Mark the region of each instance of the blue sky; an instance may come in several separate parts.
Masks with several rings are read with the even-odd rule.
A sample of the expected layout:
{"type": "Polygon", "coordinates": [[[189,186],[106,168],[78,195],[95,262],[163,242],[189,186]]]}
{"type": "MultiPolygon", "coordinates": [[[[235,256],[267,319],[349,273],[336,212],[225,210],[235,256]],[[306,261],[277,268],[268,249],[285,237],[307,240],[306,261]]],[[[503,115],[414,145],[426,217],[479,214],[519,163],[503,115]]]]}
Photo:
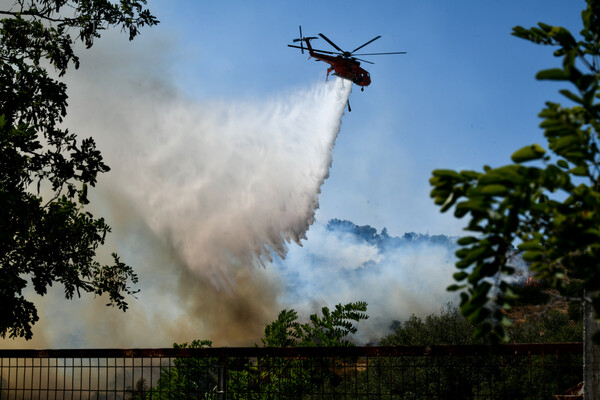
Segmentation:
{"type": "MultiPolygon", "coordinates": [[[[408,231],[460,234],[463,223],[450,216],[442,216],[429,198],[429,178],[434,168],[480,169],[483,164],[500,165],[508,162],[511,153],[522,146],[543,140],[537,115],[546,100],[557,99],[558,86],[533,79],[538,70],[556,65],[550,49],[535,45],[510,35],[513,25],[534,26],[538,21],[565,26],[577,34],[580,24],[580,13],[586,2],[573,0],[515,1],[473,1],[392,1],[364,2],[360,1],[244,2],[161,1],[150,4],[162,23],[149,35],[169,36],[170,79],[190,96],[197,99],[244,100],[261,99],[325,80],[326,64],[307,60],[307,56],[285,46],[298,36],[298,25],[302,24],[304,35],[325,34],[342,48],[351,50],[380,34],[382,38],[362,49],[366,52],[406,51],[406,55],[366,57],[375,65],[362,64],[372,75],[372,84],[362,94],[355,85],[350,100],[353,111],[344,115],[342,128],[335,147],[330,175],[322,189],[318,219],[340,218],[381,228],[385,226],[395,235],[408,231]]],[[[315,47],[332,50],[322,39],[314,41],[315,47]]]]}

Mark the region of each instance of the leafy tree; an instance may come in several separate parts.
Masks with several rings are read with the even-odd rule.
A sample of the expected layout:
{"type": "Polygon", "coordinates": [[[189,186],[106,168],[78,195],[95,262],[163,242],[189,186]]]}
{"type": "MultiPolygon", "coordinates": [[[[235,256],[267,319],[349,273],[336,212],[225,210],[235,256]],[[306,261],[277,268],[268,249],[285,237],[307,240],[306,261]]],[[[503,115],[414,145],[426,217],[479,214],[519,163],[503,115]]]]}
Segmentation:
{"type": "MultiPolygon", "coordinates": [[[[206,358],[179,358],[174,360],[174,365],[169,368],[163,368],[157,384],[148,391],[146,396],[153,399],[166,400],[174,400],[207,398],[216,391],[218,371],[216,367],[218,360],[215,358],[204,357],[206,358]]],[[[190,343],[174,344],[173,348],[188,348],[193,349],[211,347],[213,342],[206,340],[195,340],[190,343]]]]}
{"type": "Polygon", "coordinates": [[[128,400],[144,400],[149,397],[149,387],[147,382],[145,378],[142,377],[137,380],[135,384],[135,388],[131,389],[128,396],[128,400]]]}
{"type": "MultiPolygon", "coordinates": [[[[560,354],[552,357],[532,356],[528,358],[473,353],[432,359],[425,357],[408,357],[373,360],[369,370],[369,379],[384,382],[383,391],[395,394],[401,398],[429,398],[428,389],[446,399],[473,399],[476,394],[484,398],[498,396],[504,398],[524,398],[532,393],[547,393],[549,399],[551,394],[561,393],[581,380],[580,371],[574,370],[568,364],[579,362],[560,354]],[[523,371],[534,365],[532,372],[533,379],[523,379],[523,371]],[[408,365],[412,368],[408,378],[397,373],[408,365]],[[549,381],[548,376],[560,377],[549,381]]],[[[423,319],[413,315],[404,322],[394,321],[395,331],[380,340],[380,345],[397,346],[461,345],[483,344],[483,338],[477,339],[473,337],[475,326],[468,321],[452,303],[423,319]]],[[[553,308],[539,317],[516,323],[509,327],[510,343],[568,342],[581,341],[582,327],[569,319],[566,313],[553,308]]]]}
{"type": "MultiPolygon", "coordinates": [[[[266,357],[255,360],[227,360],[227,392],[229,398],[260,399],[282,398],[299,399],[319,386],[340,384],[341,379],[334,371],[336,365],[328,359],[283,359],[266,357]]],[[[310,322],[304,323],[297,322],[297,313],[293,310],[284,310],[280,312],[277,319],[265,327],[265,336],[260,340],[265,347],[305,347],[352,346],[347,336],[358,331],[353,323],[369,318],[366,314],[367,302],[356,302],[344,305],[338,304],[333,311],[326,307],[321,308],[322,316],[316,314],[310,315],[310,322]]],[[[157,385],[150,390],[150,397],[158,399],[217,398],[217,376],[220,363],[217,358],[183,358],[175,360],[173,367],[163,369],[157,385]]],[[[177,348],[197,348],[210,347],[212,342],[196,340],[189,344],[173,345],[177,348]]]]}
{"type": "Polygon", "coordinates": [[[511,343],[546,343],[569,342],[581,342],[583,335],[583,326],[579,323],[570,319],[568,314],[556,309],[552,309],[547,311],[538,317],[529,318],[524,321],[515,323],[507,328],[511,343]]]}
{"type": "Polygon", "coordinates": [[[137,282],[136,274],[113,253],[113,265],[103,265],[94,259],[98,246],[102,245],[110,228],[102,218],[96,218],[86,209],[88,186],[95,186],[98,174],[109,170],[91,137],[78,141],[77,136],[61,126],[67,107],[66,85],[58,79],[66,74],[69,66],[79,67],[79,60],[75,52],[75,43],[79,38],[88,49],[106,28],[117,27],[128,32],[131,41],[143,25],[154,25],[159,22],[144,8],[145,0],[121,0],[116,4],[106,0],[18,0],[4,3],[5,7],[0,12],[0,336],[32,338],[31,326],[39,319],[34,304],[25,298],[23,291],[30,284],[39,295],[44,295],[54,282],[63,284],[67,299],[82,291],[108,295],[110,304],[125,310],[128,306],[123,295],[135,293],[129,285],[137,282]]]}
{"type": "Polygon", "coordinates": [[[433,187],[431,195],[443,213],[453,208],[456,218],[468,217],[467,231],[474,233],[459,240],[456,282],[449,290],[460,291],[462,313],[478,326],[477,335],[489,335],[495,341],[509,339],[507,327],[510,323],[504,311],[510,309],[517,298],[512,283],[508,278],[514,271],[507,263],[507,252],[515,242],[538,279],[555,288],[563,287],[567,278],[580,279],[596,312],[600,312],[600,297],[596,291],[600,288],[600,156],[598,145],[600,126],[599,80],[600,32],[600,1],[587,0],[587,7],[582,13],[581,39],[577,40],[567,29],[542,23],[529,29],[517,26],[511,34],[538,44],[556,47],[554,55],[562,59],[561,67],[538,71],[537,79],[570,83],[574,88],[559,90],[570,102],[570,107],[548,101],[540,114],[549,152],[536,143],[512,153],[512,164],[494,168],[485,165],[482,171],[435,170],[430,181],[433,187]]]}
{"type": "Polygon", "coordinates": [[[348,346],[353,344],[346,337],[357,332],[357,328],[352,324],[368,318],[366,312],[367,302],[357,302],[344,305],[340,304],[336,305],[335,310],[331,311],[328,307],[323,307],[321,318],[316,314],[310,315],[310,322],[303,324],[297,322],[297,313],[293,310],[282,310],[275,321],[267,325],[265,329],[265,337],[260,339],[265,347],[290,347],[303,346],[308,347],[321,346],[325,347],[338,346],[348,346]]]}
{"type": "Polygon", "coordinates": [[[465,317],[461,315],[459,309],[454,305],[450,303],[447,306],[440,309],[439,314],[429,314],[424,320],[414,314],[404,322],[394,321],[394,332],[381,339],[380,345],[387,346],[417,345],[421,346],[430,345],[454,345],[473,344],[477,343],[473,340],[474,327],[465,317]]]}
{"type": "MultiPolygon", "coordinates": [[[[432,313],[423,319],[413,315],[403,322],[397,321],[393,323],[394,329],[392,333],[387,335],[380,340],[380,345],[391,346],[464,345],[483,344],[483,338],[474,339],[475,326],[466,318],[454,304],[450,303],[445,307],[441,308],[439,313],[432,313]]],[[[545,310],[539,315],[531,315],[523,321],[516,321],[507,328],[510,343],[536,343],[577,342],[581,341],[583,335],[581,321],[573,320],[568,313],[556,308],[545,310]]]]}
{"type": "MultiPolygon", "coordinates": [[[[349,346],[353,345],[347,336],[357,332],[357,327],[353,325],[361,320],[368,319],[366,302],[356,302],[343,305],[338,303],[333,311],[326,307],[321,308],[321,316],[313,313],[309,318],[310,322],[302,323],[297,322],[297,313],[293,310],[282,310],[276,320],[266,326],[265,335],[261,340],[265,347],[324,347],[349,346]]],[[[280,360],[267,358],[258,360],[254,368],[249,368],[237,375],[244,379],[237,379],[238,385],[233,390],[239,393],[247,392],[255,383],[260,382],[260,391],[264,398],[280,398],[283,393],[288,399],[301,399],[306,395],[326,386],[336,387],[342,380],[339,373],[333,372],[341,367],[340,361],[325,359],[294,359],[286,360],[283,364],[280,360]],[[261,374],[262,369],[267,371],[267,375],[261,374]]]]}

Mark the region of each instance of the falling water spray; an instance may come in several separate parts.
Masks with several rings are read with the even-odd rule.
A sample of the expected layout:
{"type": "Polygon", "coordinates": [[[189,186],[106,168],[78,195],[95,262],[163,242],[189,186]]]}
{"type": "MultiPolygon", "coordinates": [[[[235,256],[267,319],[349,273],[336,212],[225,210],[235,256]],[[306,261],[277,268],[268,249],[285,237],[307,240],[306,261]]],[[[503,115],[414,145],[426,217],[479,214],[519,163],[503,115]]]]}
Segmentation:
{"type": "Polygon", "coordinates": [[[172,342],[206,338],[222,345],[251,344],[258,340],[264,327],[277,313],[283,284],[264,267],[275,257],[285,257],[290,243],[300,244],[314,218],[321,186],[329,174],[333,149],[351,89],[351,82],[339,79],[256,101],[204,101],[190,100],[162,81],[147,78],[138,82],[128,74],[104,76],[100,66],[91,76],[79,71],[70,83],[69,127],[83,136],[94,136],[111,171],[101,177],[98,186],[91,195],[95,214],[106,216],[113,229],[103,252],[117,251],[126,262],[134,267],[140,278],[140,292],[136,299],[128,299],[131,307],[125,314],[105,308],[103,299],[87,299],[66,303],[59,291],[38,301],[43,314],[34,334],[42,345],[54,347],[125,346],[168,346],[172,342]]]}
{"type": "Polygon", "coordinates": [[[235,269],[263,265],[271,261],[272,253],[284,258],[290,242],[300,243],[314,217],[321,186],[328,175],[335,141],[341,127],[341,120],[351,87],[351,82],[339,79],[329,84],[320,83],[311,89],[259,103],[221,103],[208,106],[181,101],[170,105],[152,104],[145,110],[154,116],[145,129],[108,139],[111,149],[106,154],[117,155],[125,139],[127,147],[136,151],[127,156],[107,156],[114,171],[110,178],[111,187],[118,187],[133,202],[147,225],[178,257],[197,276],[210,279],[217,288],[227,288],[236,285],[232,277],[235,269]]]}

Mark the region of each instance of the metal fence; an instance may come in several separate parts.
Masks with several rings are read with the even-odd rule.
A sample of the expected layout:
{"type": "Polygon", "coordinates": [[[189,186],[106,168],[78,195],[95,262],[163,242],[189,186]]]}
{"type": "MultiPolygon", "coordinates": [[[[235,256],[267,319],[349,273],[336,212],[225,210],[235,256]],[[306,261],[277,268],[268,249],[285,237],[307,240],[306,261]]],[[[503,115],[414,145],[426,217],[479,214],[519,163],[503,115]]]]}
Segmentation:
{"type": "Polygon", "coordinates": [[[578,343],[502,345],[494,348],[486,346],[415,346],[381,347],[291,348],[219,348],[36,350],[0,350],[0,400],[19,399],[127,400],[168,399],[402,399],[561,399],[582,380],[582,344],[578,343]]]}

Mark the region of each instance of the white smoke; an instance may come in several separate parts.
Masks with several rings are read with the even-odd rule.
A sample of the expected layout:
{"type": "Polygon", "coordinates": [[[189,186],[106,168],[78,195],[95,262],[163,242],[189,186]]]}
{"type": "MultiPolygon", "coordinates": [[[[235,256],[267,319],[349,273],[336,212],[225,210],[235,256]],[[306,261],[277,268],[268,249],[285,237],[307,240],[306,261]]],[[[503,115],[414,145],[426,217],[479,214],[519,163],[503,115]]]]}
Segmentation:
{"type": "Polygon", "coordinates": [[[368,310],[369,320],[361,323],[355,339],[360,343],[375,342],[389,332],[392,320],[404,320],[413,314],[424,316],[437,311],[448,302],[457,302],[457,296],[445,290],[451,281],[456,259],[452,247],[425,241],[390,247],[382,246],[361,239],[354,234],[333,228],[329,230],[318,221],[309,231],[304,248],[291,248],[286,261],[276,261],[276,267],[280,270],[286,285],[282,302],[289,304],[304,314],[312,313],[324,306],[363,300],[369,304],[368,310]]]}

